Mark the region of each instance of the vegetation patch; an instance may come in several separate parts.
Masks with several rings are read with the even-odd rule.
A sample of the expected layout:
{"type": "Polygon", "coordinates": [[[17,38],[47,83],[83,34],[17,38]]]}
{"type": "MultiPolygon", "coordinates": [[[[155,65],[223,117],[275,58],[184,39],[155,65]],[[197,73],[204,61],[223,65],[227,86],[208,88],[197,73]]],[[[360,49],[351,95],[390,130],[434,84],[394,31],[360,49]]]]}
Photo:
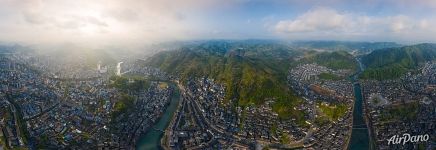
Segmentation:
{"type": "Polygon", "coordinates": [[[168,83],[164,82],[159,82],[159,87],[160,89],[164,89],[168,88],[168,83]]]}
{"type": "Polygon", "coordinates": [[[280,143],[283,144],[289,144],[291,140],[291,139],[288,134],[284,133],[282,133],[282,135],[280,139],[280,143]]]}
{"type": "Polygon", "coordinates": [[[128,112],[130,109],[131,111],[133,107],[134,109],[134,99],[133,97],[126,94],[122,94],[118,101],[115,103],[112,113],[111,111],[111,116],[112,120],[116,120],[117,118],[123,114],[129,113],[128,112]]]}
{"type": "Polygon", "coordinates": [[[320,74],[317,76],[321,79],[326,80],[335,80],[333,81],[341,80],[342,78],[334,74],[330,73],[329,73],[324,72],[320,74]]]}
{"type": "Polygon", "coordinates": [[[298,63],[315,63],[328,68],[336,70],[345,69],[350,69],[354,71],[357,70],[358,66],[357,62],[352,55],[345,51],[335,51],[333,52],[319,52],[321,53],[315,52],[310,52],[298,63]]]}
{"type": "Polygon", "coordinates": [[[150,82],[144,78],[140,77],[129,77],[117,76],[113,76],[109,79],[113,82],[109,85],[116,88],[124,92],[131,91],[138,91],[143,90],[149,88],[150,84],[150,82]]]}
{"type": "Polygon", "coordinates": [[[329,104],[331,105],[324,103],[318,103],[318,105],[317,105],[319,109],[329,120],[333,121],[337,120],[345,115],[347,110],[347,106],[344,104],[329,104]]]}
{"type": "Polygon", "coordinates": [[[413,120],[415,119],[417,114],[418,114],[419,103],[417,102],[411,102],[411,103],[393,106],[390,107],[386,109],[382,110],[382,114],[381,119],[383,121],[408,121],[413,120]]]}

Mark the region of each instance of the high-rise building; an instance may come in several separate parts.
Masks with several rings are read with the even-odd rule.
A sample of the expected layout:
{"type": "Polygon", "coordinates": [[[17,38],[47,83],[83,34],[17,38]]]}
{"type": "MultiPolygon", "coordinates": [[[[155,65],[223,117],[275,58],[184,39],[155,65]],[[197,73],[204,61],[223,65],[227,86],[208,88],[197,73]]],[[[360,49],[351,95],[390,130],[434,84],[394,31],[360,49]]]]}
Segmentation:
{"type": "Polygon", "coordinates": [[[124,62],[119,62],[117,65],[117,70],[116,74],[119,76],[121,76],[121,64],[124,62]]]}
{"type": "Polygon", "coordinates": [[[97,65],[97,70],[100,71],[101,69],[101,61],[99,61],[97,65]]]}

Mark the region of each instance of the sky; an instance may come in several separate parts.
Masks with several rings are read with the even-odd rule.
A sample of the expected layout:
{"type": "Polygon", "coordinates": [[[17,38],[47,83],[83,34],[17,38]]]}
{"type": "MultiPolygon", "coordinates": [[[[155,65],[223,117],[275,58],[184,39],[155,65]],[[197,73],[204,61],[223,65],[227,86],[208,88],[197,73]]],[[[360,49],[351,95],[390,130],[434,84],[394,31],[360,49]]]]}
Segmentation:
{"type": "Polygon", "coordinates": [[[96,47],[113,45],[117,46],[140,45],[174,41],[221,39],[269,39],[294,40],[331,40],[354,41],[387,41],[407,43],[436,42],[436,1],[432,0],[0,0],[0,41],[24,44],[48,45],[69,43],[96,47]]]}

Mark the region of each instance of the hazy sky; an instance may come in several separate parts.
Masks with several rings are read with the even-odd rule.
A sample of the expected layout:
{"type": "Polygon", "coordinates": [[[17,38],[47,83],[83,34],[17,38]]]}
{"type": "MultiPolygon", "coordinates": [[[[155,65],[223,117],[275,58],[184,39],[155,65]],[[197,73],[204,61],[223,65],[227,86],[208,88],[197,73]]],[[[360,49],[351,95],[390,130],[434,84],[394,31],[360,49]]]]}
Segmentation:
{"type": "Polygon", "coordinates": [[[262,39],[313,40],[351,40],[374,41],[391,41],[411,43],[422,42],[436,42],[436,1],[432,0],[0,0],[0,41],[33,44],[49,44],[70,43],[95,46],[114,45],[134,45],[177,40],[226,39],[262,39]]]}

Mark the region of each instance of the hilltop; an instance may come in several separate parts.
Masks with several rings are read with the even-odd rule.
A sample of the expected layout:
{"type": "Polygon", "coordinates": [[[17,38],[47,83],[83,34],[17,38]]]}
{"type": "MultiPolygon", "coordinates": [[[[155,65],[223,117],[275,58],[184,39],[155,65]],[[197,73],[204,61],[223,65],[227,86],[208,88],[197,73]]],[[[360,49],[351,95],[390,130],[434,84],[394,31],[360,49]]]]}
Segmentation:
{"type": "Polygon", "coordinates": [[[309,52],[305,54],[304,58],[303,58],[298,62],[301,63],[315,63],[335,70],[344,69],[349,69],[354,71],[358,68],[357,62],[352,55],[345,51],[322,52],[321,52],[309,51],[309,52]]]}
{"type": "Polygon", "coordinates": [[[401,47],[395,48],[388,48],[374,51],[366,56],[362,57],[362,62],[367,68],[361,76],[361,78],[368,79],[375,79],[379,80],[390,79],[394,79],[400,77],[409,71],[414,70],[421,64],[428,61],[436,60],[436,44],[426,44],[421,44],[401,47]]]}
{"type": "Polygon", "coordinates": [[[320,49],[332,51],[351,51],[355,50],[364,51],[370,51],[378,49],[388,48],[395,47],[399,47],[402,45],[392,42],[360,42],[340,41],[299,41],[301,42],[296,42],[292,43],[293,46],[310,49],[320,49]]]}
{"type": "Polygon", "coordinates": [[[287,84],[286,76],[290,65],[294,60],[295,56],[300,55],[289,46],[268,42],[239,42],[213,41],[196,45],[186,46],[174,51],[160,52],[146,61],[148,65],[159,68],[166,72],[179,76],[183,82],[192,77],[201,77],[205,76],[213,79],[226,86],[226,94],[225,99],[228,101],[232,99],[236,100],[238,106],[256,105],[260,104],[269,99],[274,99],[276,102],[273,109],[281,116],[288,116],[292,114],[300,114],[292,109],[300,100],[292,91],[287,84]]]}

